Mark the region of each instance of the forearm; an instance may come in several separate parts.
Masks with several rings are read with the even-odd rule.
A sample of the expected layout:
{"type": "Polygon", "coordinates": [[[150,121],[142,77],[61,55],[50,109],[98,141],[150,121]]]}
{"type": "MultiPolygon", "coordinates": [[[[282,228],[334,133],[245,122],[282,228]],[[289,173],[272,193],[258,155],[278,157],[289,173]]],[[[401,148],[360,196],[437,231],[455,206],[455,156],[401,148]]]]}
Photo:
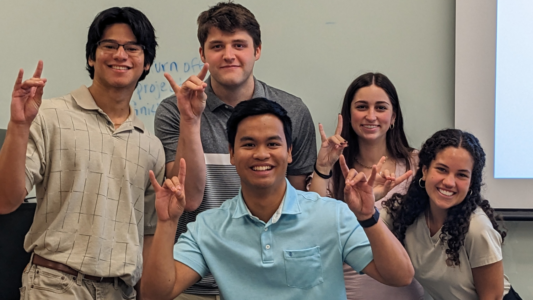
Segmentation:
{"type": "Polygon", "coordinates": [[[25,186],[25,167],[26,153],[29,136],[29,127],[26,125],[19,125],[9,122],[4,143],[0,151],[0,169],[5,171],[0,173],[0,214],[6,214],[11,212],[18,208],[23,201],[27,193],[25,186]]]}
{"type": "Polygon", "coordinates": [[[181,158],[184,158],[187,163],[186,168],[187,178],[185,182],[185,189],[187,192],[187,202],[185,208],[186,211],[192,211],[197,209],[200,205],[203,198],[206,181],[206,169],[204,153],[200,133],[200,122],[194,123],[186,123],[182,121],[180,125],[180,135],[177,148],[176,157],[172,169],[167,172],[167,178],[178,175],[179,171],[179,162],[181,158]]]}
{"type": "Polygon", "coordinates": [[[414,275],[414,270],[409,257],[405,249],[385,225],[381,219],[378,223],[368,228],[364,229],[370,243],[377,271],[387,284],[397,286],[402,286],[410,284],[414,275]]]}
{"type": "MultiPolygon", "coordinates": [[[[324,197],[329,196],[327,191],[330,179],[324,179],[319,176],[314,172],[310,185],[309,190],[317,193],[321,196],[324,197]]],[[[325,173],[322,174],[329,174],[329,172],[325,173]]]]}
{"type": "Polygon", "coordinates": [[[173,257],[173,251],[174,239],[177,228],[177,219],[175,222],[171,221],[165,222],[158,222],[156,230],[149,247],[148,251],[143,251],[144,261],[142,278],[140,288],[142,294],[142,298],[147,299],[169,299],[173,296],[174,288],[176,284],[176,274],[175,263],[173,257]]]}

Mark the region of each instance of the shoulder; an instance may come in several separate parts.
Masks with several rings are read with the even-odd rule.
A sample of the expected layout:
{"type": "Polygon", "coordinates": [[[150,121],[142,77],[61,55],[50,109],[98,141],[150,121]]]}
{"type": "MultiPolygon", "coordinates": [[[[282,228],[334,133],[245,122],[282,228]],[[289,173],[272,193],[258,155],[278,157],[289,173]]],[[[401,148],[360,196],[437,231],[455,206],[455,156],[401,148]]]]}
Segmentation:
{"type": "Polygon", "coordinates": [[[477,207],[475,211],[472,213],[470,221],[468,234],[474,234],[479,233],[485,231],[495,231],[492,224],[490,220],[486,214],[481,207],[477,207]]]}
{"type": "Polygon", "coordinates": [[[342,212],[343,211],[351,211],[346,203],[342,201],[327,197],[323,197],[318,194],[319,193],[296,190],[298,197],[298,202],[302,209],[303,210],[311,211],[318,214],[322,216],[325,214],[342,212]]]}
{"type": "Polygon", "coordinates": [[[287,110],[294,108],[303,108],[308,109],[302,100],[302,99],[294,95],[279,89],[273,87],[257,79],[258,84],[262,85],[263,89],[264,89],[266,98],[277,102],[283,106],[287,110]]]}
{"type": "Polygon", "coordinates": [[[156,116],[162,114],[169,111],[177,113],[179,113],[179,111],[177,105],[177,99],[175,95],[171,95],[160,102],[156,112],[156,116]]]}

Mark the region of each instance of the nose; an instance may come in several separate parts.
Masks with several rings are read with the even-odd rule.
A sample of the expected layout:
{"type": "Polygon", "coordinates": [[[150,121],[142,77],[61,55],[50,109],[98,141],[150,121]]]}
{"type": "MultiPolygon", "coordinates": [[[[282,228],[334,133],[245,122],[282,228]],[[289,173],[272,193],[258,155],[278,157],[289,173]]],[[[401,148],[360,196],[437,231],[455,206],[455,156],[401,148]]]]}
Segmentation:
{"type": "Polygon", "coordinates": [[[230,62],[233,61],[235,58],[234,53],[232,47],[228,46],[229,47],[225,47],[223,55],[224,55],[223,59],[230,62]]]}
{"type": "Polygon", "coordinates": [[[114,57],[120,59],[126,59],[128,58],[128,54],[127,54],[123,45],[119,45],[118,49],[115,52],[114,57]]]}
{"type": "Polygon", "coordinates": [[[443,182],[444,186],[450,188],[454,186],[455,184],[455,179],[454,174],[450,173],[449,172],[445,178],[444,178],[443,182]]]}
{"type": "Polygon", "coordinates": [[[367,113],[365,117],[368,121],[374,121],[376,120],[376,116],[375,111],[373,108],[370,108],[367,113]]]}
{"type": "Polygon", "coordinates": [[[256,147],[256,149],[253,155],[253,158],[259,160],[265,160],[269,158],[270,156],[269,152],[267,148],[268,147],[260,146],[258,147],[256,147]]]}

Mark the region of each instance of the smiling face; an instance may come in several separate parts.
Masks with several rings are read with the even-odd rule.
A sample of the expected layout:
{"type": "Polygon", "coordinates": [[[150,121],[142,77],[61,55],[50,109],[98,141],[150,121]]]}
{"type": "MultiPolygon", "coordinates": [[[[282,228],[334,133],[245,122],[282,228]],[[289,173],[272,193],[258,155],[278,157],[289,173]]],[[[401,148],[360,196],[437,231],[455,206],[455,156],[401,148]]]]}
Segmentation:
{"type": "Polygon", "coordinates": [[[351,124],[352,128],[358,136],[360,141],[385,141],[387,131],[394,122],[396,117],[390,100],[388,96],[384,90],[373,84],[372,85],[365,87],[359,89],[355,94],[350,107],[351,119],[351,124]]]}
{"type": "Polygon", "coordinates": [[[232,33],[222,31],[215,27],[211,27],[205,43],[200,49],[201,60],[205,63],[209,63],[209,69],[211,76],[212,84],[216,86],[221,86],[227,89],[234,89],[248,83],[253,83],[253,68],[256,60],[260,59],[261,49],[260,44],[255,50],[252,37],[244,30],[237,30],[232,33]]]}
{"type": "MultiPolygon", "coordinates": [[[[94,67],[94,84],[107,88],[127,88],[134,89],[144,70],[148,70],[151,65],[144,65],[144,52],[138,55],[133,57],[127,54],[123,47],[119,47],[116,51],[111,51],[105,49],[101,46],[96,47],[95,60],[89,59],[89,65],[94,67]]],[[[106,28],[100,41],[113,41],[121,44],[132,43],[136,43],[136,39],[131,29],[127,24],[117,23],[106,28]]]]}
{"type": "Polygon", "coordinates": [[[457,148],[450,146],[437,153],[435,159],[431,162],[429,168],[424,165],[422,169],[423,175],[422,179],[425,181],[425,188],[430,199],[430,205],[432,212],[445,212],[450,208],[462,202],[467,195],[470,188],[471,177],[474,164],[474,160],[468,151],[462,148],[457,148]]]}
{"type": "Polygon", "coordinates": [[[235,167],[241,179],[241,184],[243,191],[261,189],[271,191],[277,191],[285,188],[286,184],[285,177],[288,163],[292,163],[291,149],[287,149],[287,144],[282,122],[275,116],[271,114],[265,114],[247,117],[241,121],[238,125],[233,148],[230,147],[230,154],[231,162],[235,167]]]}

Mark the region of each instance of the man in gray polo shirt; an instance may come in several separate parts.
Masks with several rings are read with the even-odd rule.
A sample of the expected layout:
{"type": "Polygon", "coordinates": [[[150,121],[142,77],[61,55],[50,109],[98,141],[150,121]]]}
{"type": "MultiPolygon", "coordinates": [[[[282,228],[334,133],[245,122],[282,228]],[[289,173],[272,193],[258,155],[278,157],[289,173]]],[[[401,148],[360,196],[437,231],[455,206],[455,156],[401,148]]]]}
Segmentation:
{"type": "MultiPolygon", "coordinates": [[[[187,223],[194,221],[199,213],[207,209],[219,207],[224,201],[237,195],[240,181],[234,166],[230,165],[229,153],[225,130],[225,125],[235,106],[240,102],[254,98],[263,97],[279,103],[286,109],[293,122],[293,161],[288,167],[287,178],[296,189],[305,189],[305,177],[312,172],[316,157],[316,146],[314,125],[309,111],[301,99],[285,92],[274,88],[254,78],[253,73],[254,64],[261,56],[261,42],[259,25],[253,14],[243,6],[233,3],[221,3],[201,13],[198,19],[198,35],[201,59],[206,64],[198,76],[192,76],[180,87],[166,74],[176,94],[162,101],[156,112],[155,121],[155,132],[162,142],[165,149],[167,178],[178,174],[179,165],[174,163],[184,157],[187,162],[187,202],[186,211],[180,219],[176,237],[185,232],[187,223]],[[211,76],[204,81],[208,69],[211,76]]],[[[219,292],[213,278],[209,275],[187,290],[186,293],[198,295],[213,295],[204,299],[215,299],[219,292]]]]}
{"type": "Polygon", "coordinates": [[[138,82],[145,78],[155,57],[156,41],[153,27],[144,14],[135,9],[113,7],[97,15],[90,27],[86,47],[87,70],[93,82],[89,87],[83,86],[62,97],[41,101],[46,80],[41,77],[44,64],[40,61],[32,78],[23,81],[23,71],[19,70],[12,96],[10,120],[5,141],[0,153],[0,212],[6,214],[18,208],[30,190],[36,185],[37,205],[33,223],[25,239],[25,250],[32,253],[32,259],[22,276],[21,299],[134,299],[136,294],[133,287],[139,280],[142,272],[143,250],[148,250],[156,225],[154,189],[150,183],[148,171],[153,170],[160,183],[164,176],[164,153],[160,141],[148,132],[129,105],[133,93],[138,82]]]}

